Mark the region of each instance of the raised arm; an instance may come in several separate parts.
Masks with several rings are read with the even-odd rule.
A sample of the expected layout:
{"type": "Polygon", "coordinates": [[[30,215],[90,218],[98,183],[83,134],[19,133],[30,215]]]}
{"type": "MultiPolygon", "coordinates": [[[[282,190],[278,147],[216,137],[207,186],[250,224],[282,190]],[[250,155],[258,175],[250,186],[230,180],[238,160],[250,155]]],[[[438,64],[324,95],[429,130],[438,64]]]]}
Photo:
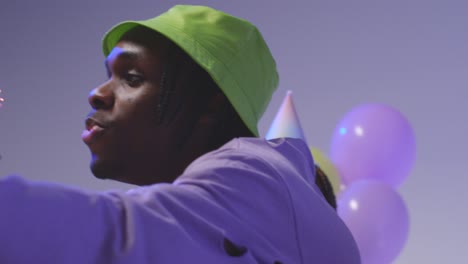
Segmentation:
{"type": "Polygon", "coordinates": [[[151,190],[143,190],[133,193],[92,193],[54,184],[27,181],[19,177],[8,177],[0,181],[0,210],[2,214],[0,220],[0,263],[100,263],[161,263],[169,263],[183,263],[192,261],[194,257],[208,261],[220,261],[219,257],[223,257],[221,249],[217,257],[212,251],[208,253],[207,248],[214,248],[214,242],[195,239],[193,229],[197,228],[204,233],[204,237],[214,237],[217,242],[223,241],[221,231],[211,229],[202,221],[195,219],[192,208],[184,208],[183,200],[194,199],[200,201],[201,197],[195,199],[190,191],[182,191],[183,187],[166,184],[151,186],[151,190]],[[195,227],[188,226],[191,221],[195,227]]]}

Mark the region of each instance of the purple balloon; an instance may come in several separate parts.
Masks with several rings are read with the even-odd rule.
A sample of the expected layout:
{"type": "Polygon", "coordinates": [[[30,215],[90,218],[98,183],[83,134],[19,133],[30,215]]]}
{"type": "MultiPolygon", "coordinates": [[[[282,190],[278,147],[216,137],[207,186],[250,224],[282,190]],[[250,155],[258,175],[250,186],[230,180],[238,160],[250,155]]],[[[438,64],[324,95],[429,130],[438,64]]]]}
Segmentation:
{"type": "Polygon", "coordinates": [[[330,158],[340,172],[344,184],[348,185],[355,181],[364,179],[382,181],[396,188],[403,183],[411,171],[415,157],[416,146],[413,130],[407,119],[397,110],[389,106],[381,104],[365,104],[355,108],[345,115],[336,128],[333,134],[330,152],[330,158]]]}
{"type": "Polygon", "coordinates": [[[390,263],[395,260],[402,250],[407,241],[409,229],[409,220],[407,208],[403,200],[395,190],[386,184],[380,182],[370,181],[360,181],[352,184],[338,197],[338,213],[341,218],[346,224],[352,233],[360,251],[362,264],[385,264],[390,263]]]}

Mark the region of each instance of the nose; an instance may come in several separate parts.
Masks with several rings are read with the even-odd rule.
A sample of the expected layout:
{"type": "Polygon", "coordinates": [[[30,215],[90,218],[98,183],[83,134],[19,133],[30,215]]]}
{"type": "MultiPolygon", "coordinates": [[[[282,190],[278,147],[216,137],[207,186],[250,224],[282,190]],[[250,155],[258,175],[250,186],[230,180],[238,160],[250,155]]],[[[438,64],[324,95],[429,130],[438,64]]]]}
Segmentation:
{"type": "Polygon", "coordinates": [[[115,99],[115,95],[113,90],[111,86],[110,80],[109,80],[91,91],[88,97],[88,101],[92,108],[96,110],[101,109],[110,109],[113,107],[115,99]]]}

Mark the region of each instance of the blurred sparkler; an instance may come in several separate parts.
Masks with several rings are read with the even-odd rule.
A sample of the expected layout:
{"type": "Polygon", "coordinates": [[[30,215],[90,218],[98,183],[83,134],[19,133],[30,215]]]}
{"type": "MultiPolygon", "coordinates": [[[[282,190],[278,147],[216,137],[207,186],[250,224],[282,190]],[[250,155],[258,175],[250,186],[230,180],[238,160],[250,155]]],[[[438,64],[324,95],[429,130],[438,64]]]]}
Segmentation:
{"type": "Polygon", "coordinates": [[[1,94],[2,90],[0,88],[0,109],[2,107],[5,100],[2,96],[1,98],[1,94]]]}

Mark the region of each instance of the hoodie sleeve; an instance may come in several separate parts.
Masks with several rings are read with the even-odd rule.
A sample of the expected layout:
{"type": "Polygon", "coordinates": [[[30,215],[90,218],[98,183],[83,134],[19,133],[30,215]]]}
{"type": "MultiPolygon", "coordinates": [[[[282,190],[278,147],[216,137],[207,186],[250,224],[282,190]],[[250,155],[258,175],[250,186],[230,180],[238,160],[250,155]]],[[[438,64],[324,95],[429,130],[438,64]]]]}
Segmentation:
{"type": "MultiPolygon", "coordinates": [[[[13,263],[17,264],[30,263],[100,263],[191,263],[194,258],[206,263],[230,263],[222,249],[223,232],[212,226],[202,218],[196,216],[194,209],[185,210],[183,201],[193,199],[202,204],[203,197],[183,187],[166,184],[153,185],[145,192],[146,187],[138,188],[135,194],[114,192],[104,193],[92,193],[56,184],[27,181],[15,175],[0,180],[0,263],[13,263]],[[197,231],[204,236],[198,237],[197,231]]],[[[210,207],[209,201],[204,205],[210,207]]]]}

